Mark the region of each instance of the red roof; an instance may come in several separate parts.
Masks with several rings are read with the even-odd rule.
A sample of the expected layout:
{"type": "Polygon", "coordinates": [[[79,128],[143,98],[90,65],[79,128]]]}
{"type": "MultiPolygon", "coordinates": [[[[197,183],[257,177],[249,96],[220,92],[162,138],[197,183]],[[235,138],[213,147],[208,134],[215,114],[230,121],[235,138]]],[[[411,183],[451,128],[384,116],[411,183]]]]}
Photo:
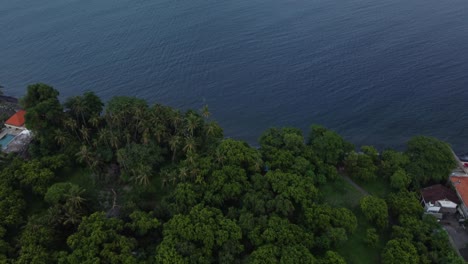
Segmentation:
{"type": "Polygon", "coordinates": [[[14,126],[19,127],[23,126],[25,122],[25,115],[26,111],[22,110],[21,110],[17,112],[6,121],[5,124],[14,126]]]}
{"type": "Polygon", "coordinates": [[[454,203],[459,204],[460,202],[454,190],[451,189],[440,184],[435,184],[437,185],[430,186],[425,188],[421,190],[421,194],[424,199],[425,203],[430,202],[434,204],[435,204],[436,201],[443,200],[448,200],[454,203]]]}
{"type": "Polygon", "coordinates": [[[463,203],[466,205],[464,206],[468,206],[468,177],[452,176],[451,175],[450,179],[457,192],[463,201],[463,203]]]}

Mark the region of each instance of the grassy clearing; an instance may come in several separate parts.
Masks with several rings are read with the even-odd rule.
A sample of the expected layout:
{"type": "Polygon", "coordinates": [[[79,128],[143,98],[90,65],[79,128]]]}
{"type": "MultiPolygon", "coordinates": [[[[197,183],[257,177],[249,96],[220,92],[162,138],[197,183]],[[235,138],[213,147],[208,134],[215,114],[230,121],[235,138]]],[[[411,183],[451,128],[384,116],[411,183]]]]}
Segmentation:
{"type": "MultiPolygon", "coordinates": [[[[377,245],[371,246],[365,242],[367,229],[373,227],[365,218],[362,214],[359,208],[359,201],[364,195],[341,177],[334,182],[328,183],[320,188],[324,201],[333,206],[349,208],[356,215],[358,222],[358,226],[354,234],[350,235],[347,241],[340,246],[337,250],[339,254],[343,256],[349,264],[371,264],[380,263],[380,255],[388,238],[387,230],[379,235],[379,241],[377,245]]],[[[389,191],[380,183],[372,183],[362,187],[370,193],[374,195],[386,194],[389,191]]]]}
{"type": "Polygon", "coordinates": [[[359,205],[359,201],[363,196],[356,188],[340,177],[335,181],[330,183],[324,184],[326,185],[320,187],[321,193],[325,201],[331,205],[338,207],[344,207],[348,208],[352,210],[359,205]]]}
{"type": "Polygon", "coordinates": [[[377,179],[379,180],[369,181],[371,182],[354,181],[358,184],[364,189],[372,195],[383,198],[387,196],[390,193],[391,189],[388,182],[387,182],[383,179],[377,179]]]}

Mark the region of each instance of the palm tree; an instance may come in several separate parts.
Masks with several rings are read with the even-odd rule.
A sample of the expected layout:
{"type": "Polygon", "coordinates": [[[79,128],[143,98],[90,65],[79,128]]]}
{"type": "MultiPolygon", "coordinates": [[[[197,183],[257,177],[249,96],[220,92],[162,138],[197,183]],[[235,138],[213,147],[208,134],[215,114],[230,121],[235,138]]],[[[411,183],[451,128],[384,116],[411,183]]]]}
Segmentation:
{"type": "Polygon", "coordinates": [[[147,126],[143,131],[142,135],[142,139],[141,140],[143,144],[147,145],[149,142],[150,134],[149,129],[147,126]]]}
{"type": "Polygon", "coordinates": [[[66,103],[75,117],[78,119],[79,118],[81,118],[82,124],[86,124],[86,121],[84,115],[87,109],[84,98],[80,96],[76,96],[71,98],[66,103]]]}
{"type": "Polygon", "coordinates": [[[98,141],[105,144],[105,145],[109,145],[109,140],[108,142],[109,134],[109,130],[108,130],[104,128],[102,129],[100,129],[97,133],[97,137],[98,141]]]}
{"type": "Polygon", "coordinates": [[[80,130],[80,134],[81,134],[83,139],[88,143],[89,146],[90,144],[90,140],[89,142],[90,137],[89,130],[90,129],[86,128],[83,124],[80,130]]]}
{"type": "Polygon", "coordinates": [[[173,116],[171,117],[174,129],[174,133],[177,133],[179,129],[179,125],[183,122],[183,120],[179,111],[174,111],[173,114],[173,116]]]}
{"type": "Polygon", "coordinates": [[[189,137],[185,139],[185,145],[183,149],[186,153],[193,152],[194,152],[196,146],[196,142],[194,138],[193,137],[189,137]]]}
{"type": "Polygon", "coordinates": [[[63,146],[67,142],[67,138],[64,132],[63,133],[60,129],[56,129],[54,134],[55,134],[54,138],[55,140],[58,144],[63,146]]]}
{"type": "Polygon", "coordinates": [[[192,137],[194,133],[194,131],[198,126],[198,118],[195,114],[191,113],[187,116],[186,120],[187,122],[187,130],[190,134],[192,137]]]}
{"type": "Polygon", "coordinates": [[[134,179],[138,184],[147,186],[150,182],[150,177],[151,169],[149,166],[145,166],[141,164],[139,165],[138,165],[137,169],[132,169],[133,177],[134,179]]]}
{"type": "Polygon", "coordinates": [[[67,210],[65,213],[64,218],[63,225],[67,225],[70,224],[74,226],[78,225],[81,222],[82,216],[81,214],[74,210],[67,210]]]}
{"type": "Polygon", "coordinates": [[[215,160],[219,165],[223,166],[224,164],[224,162],[225,158],[226,158],[224,153],[218,149],[216,149],[215,154],[215,160]]]}
{"type": "Polygon", "coordinates": [[[204,118],[207,119],[210,117],[211,113],[209,112],[208,105],[204,105],[202,109],[201,108],[201,113],[204,118]]]}
{"type": "Polygon", "coordinates": [[[212,121],[213,122],[209,122],[206,126],[206,135],[209,136],[215,136],[217,131],[219,130],[219,125],[218,127],[217,123],[212,121]]]}
{"type": "Polygon", "coordinates": [[[162,139],[164,136],[166,131],[166,127],[160,123],[157,123],[155,126],[155,130],[154,134],[158,143],[161,143],[162,139]]]}
{"type": "Polygon", "coordinates": [[[84,162],[88,164],[90,167],[92,160],[93,162],[93,156],[91,152],[86,145],[82,145],[79,152],[77,153],[76,154],[77,158],[79,162],[84,162]]]}
{"type": "Polygon", "coordinates": [[[170,139],[169,144],[170,148],[172,152],[172,163],[175,160],[177,149],[180,143],[180,136],[176,136],[178,135],[174,136],[170,139]]]}
{"type": "Polygon", "coordinates": [[[77,131],[78,126],[77,121],[71,118],[68,118],[64,120],[64,125],[72,131],[74,132],[78,139],[80,139],[80,137],[77,131]]]}
{"type": "Polygon", "coordinates": [[[73,209],[79,209],[83,206],[81,205],[87,200],[82,197],[83,193],[84,195],[85,190],[79,187],[80,186],[73,185],[70,189],[68,193],[69,194],[66,194],[67,199],[67,203],[73,209]]]}
{"type": "Polygon", "coordinates": [[[99,116],[95,115],[93,115],[89,120],[89,122],[92,126],[96,128],[98,127],[100,122],[101,122],[101,118],[99,116]]]}
{"type": "Polygon", "coordinates": [[[187,177],[189,172],[187,168],[185,167],[181,167],[179,170],[179,177],[183,182],[187,177]]]}

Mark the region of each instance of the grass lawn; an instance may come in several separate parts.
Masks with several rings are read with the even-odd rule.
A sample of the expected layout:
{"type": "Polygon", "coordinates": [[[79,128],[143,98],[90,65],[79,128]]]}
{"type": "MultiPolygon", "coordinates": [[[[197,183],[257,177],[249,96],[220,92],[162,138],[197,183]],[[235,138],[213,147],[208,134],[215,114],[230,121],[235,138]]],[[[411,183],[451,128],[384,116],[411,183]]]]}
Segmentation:
{"type": "Polygon", "coordinates": [[[389,183],[383,179],[379,179],[381,180],[376,180],[368,182],[358,181],[355,180],[355,182],[372,195],[382,198],[384,198],[390,193],[391,189],[389,183]]]}
{"type": "MultiPolygon", "coordinates": [[[[349,208],[356,215],[358,222],[358,226],[354,234],[350,235],[347,241],[340,246],[337,250],[339,254],[343,256],[349,264],[371,264],[380,263],[380,255],[388,238],[387,231],[383,234],[379,234],[379,243],[375,246],[370,246],[365,243],[366,233],[367,229],[373,227],[362,214],[359,208],[359,200],[365,196],[346,181],[340,177],[336,181],[319,187],[325,201],[326,202],[333,206],[349,208]]],[[[377,184],[374,185],[370,184],[367,186],[361,186],[374,195],[374,192],[382,193],[388,191],[377,184]]]]}
{"type": "Polygon", "coordinates": [[[361,193],[346,181],[343,178],[339,177],[336,181],[329,183],[328,182],[324,185],[319,187],[320,191],[323,196],[324,200],[331,205],[338,207],[344,207],[348,208],[352,210],[359,205],[359,202],[362,197],[365,197],[361,193]]]}

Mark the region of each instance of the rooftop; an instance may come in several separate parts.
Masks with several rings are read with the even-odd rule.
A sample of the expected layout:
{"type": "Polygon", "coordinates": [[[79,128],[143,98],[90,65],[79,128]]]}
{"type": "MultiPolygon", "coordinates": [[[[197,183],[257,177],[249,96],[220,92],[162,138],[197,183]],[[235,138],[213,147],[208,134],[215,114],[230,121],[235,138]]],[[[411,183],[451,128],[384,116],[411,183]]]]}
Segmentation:
{"type": "MultiPolygon", "coordinates": [[[[435,204],[436,201],[443,200],[447,200],[457,204],[461,203],[460,202],[455,192],[451,189],[447,187],[440,184],[436,184],[425,188],[421,190],[422,197],[423,197],[426,203],[429,202],[435,204]]],[[[467,192],[468,190],[468,184],[467,186],[467,192]]],[[[468,196],[468,191],[467,194],[468,196]]]]}
{"type": "Polygon", "coordinates": [[[17,112],[8,119],[5,123],[5,124],[14,126],[19,127],[20,127],[24,126],[25,120],[25,115],[26,111],[24,110],[20,110],[17,112]]]}
{"type": "Polygon", "coordinates": [[[452,176],[451,175],[450,179],[453,185],[457,191],[463,202],[465,206],[468,206],[468,177],[452,176]]]}

